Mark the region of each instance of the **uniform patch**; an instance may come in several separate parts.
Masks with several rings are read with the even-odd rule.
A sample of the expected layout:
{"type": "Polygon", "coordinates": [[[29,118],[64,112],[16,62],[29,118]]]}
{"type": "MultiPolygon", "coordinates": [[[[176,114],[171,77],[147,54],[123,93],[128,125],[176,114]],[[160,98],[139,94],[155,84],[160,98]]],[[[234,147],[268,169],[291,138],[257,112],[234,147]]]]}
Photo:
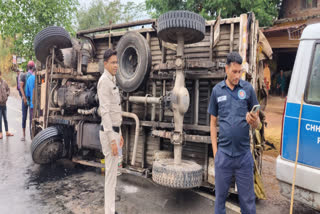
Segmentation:
{"type": "Polygon", "coordinates": [[[225,95],[223,96],[221,96],[217,98],[217,101],[218,103],[222,101],[226,101],[227,100],[227,96],[225,95]]]}
{"type": "Polygon", "coordinates": [[[240,99],[242,100],[246,98],[246,92],[242,89],[241,88],[238,92],[238,95],[239,99],[240,99]]]}

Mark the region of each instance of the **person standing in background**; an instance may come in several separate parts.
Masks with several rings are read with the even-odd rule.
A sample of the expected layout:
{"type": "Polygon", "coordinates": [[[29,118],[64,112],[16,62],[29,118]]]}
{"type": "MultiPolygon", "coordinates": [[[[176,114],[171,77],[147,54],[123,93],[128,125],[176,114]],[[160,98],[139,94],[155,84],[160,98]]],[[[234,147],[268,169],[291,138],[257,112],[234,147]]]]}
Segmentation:
{"type": "Polygon", "coordinates": [[[22,95],[20,89],[20,79],[21,71],[18,67],[16,71],[17,73],[16,80],[16,84],[18,86],[16,87],[18,92],[19,92],[20,97],[22,97],[22,95]]]}
{"type": "Polygon", "coordinates": [[[264,70],[264,82],[266,86],[267,90],[267,97],[269,94],[271,82],[271,78],[269,66],[267,62],[263,65],[265,65],[264,70]]]}
{"type": "Polygon", "coordinates": [[[283,70],[281,70],[280,73],[280,75],[277,80],[277,88],[281,96],[281,98],[284,98],[285,94],[286,80],[286,78],[285,78],[283,70]]]}
{"type": "Polygon", "coordinates": [[[28,79],[26,84],[26,88],[25,93],[27,99],[27,103],[29,107],[29,120],[30,136],[32,136],[32,127],[31,129],[33,114],[33,92],[35,84],[35,76],[33,73],[28,79]]]}
{"type": "Polygon", "coordinates": [[[22,122],[23,136],[21,139],[21,141],[25,141],[25,137],[26,137],[25,133],[27,116],[28,112],[28,109],[27,98],[25,94],[26,84],[28,79],[33,73],[33,69],[35,66],[34,62],[33,61],[29,61],[27,67],[27,73],[21,74],[20,77],[20,89],[22,96],[22,122]]]}
{"type": "Polygon", "coordinates": [[[10,89],[8,86],[8,85],[5,80],[2,79],[2,75],[0,70],[0,139],[4,138],[3,137],[2,130],[2,118],[3,116],[5,126],[6,136],[13,136],[13,134],[8,131],[8,127],[7,114],[6,109],[7,111],[6,104],[6,103],[10,93],[10,89]]]}

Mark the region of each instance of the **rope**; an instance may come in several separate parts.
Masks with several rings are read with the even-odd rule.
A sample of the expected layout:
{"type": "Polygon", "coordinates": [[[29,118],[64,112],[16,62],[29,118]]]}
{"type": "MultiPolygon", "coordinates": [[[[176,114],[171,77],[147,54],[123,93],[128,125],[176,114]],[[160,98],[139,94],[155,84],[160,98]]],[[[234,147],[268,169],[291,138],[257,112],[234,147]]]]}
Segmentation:
{"type": "Polygon", "coordinates": [[[291,201],[290,210],[290,214],[294,213],[293,212],[293,207],[294,195],[295,185],[296,173],[298,160],[299,152],[300,134],[301,118],[303,106],[303,103],[304,95],[302,95],[300,107],[299,119],[298,126],[297,144],[296,151],[296,157],[294,169],[293,179],[292,184],[291,201]]]}

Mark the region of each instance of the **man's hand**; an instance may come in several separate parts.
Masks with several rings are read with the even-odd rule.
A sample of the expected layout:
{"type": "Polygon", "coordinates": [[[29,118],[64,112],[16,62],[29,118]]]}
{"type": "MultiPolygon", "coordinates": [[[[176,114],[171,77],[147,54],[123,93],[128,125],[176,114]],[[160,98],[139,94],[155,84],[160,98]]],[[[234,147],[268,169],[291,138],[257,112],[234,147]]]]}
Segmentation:
{"type": "Polygon", "coordinates": [[[114,139],[111,143],[111,147],[112,153],[113,156],[117,156],[118,154],[118,148],[115,140],[114,139]]]}
{"type": "Polygon", "coordinates": [[[23,97],[24,104],[27,105],[27,101],[26,97],[23,97]]]}
{"type": "Polygon", "coordinates": [[[258,114],[259,112],[254,113],[250,112],[247,112],[246,119],[246,120],[251,127],[252,125],[253,129],[254,127],[255,129],[258,124],[258,114]]]}
{"type": "Polygon", "coordinates": [[[120,148],[123,148],[124,140],[122,136],[120,138],[120,148]]]}
{"type": "Polygon", "coordinates": [[[217,150],[215,151],[214,152],[214,159],[216,156],[217,150]]]}

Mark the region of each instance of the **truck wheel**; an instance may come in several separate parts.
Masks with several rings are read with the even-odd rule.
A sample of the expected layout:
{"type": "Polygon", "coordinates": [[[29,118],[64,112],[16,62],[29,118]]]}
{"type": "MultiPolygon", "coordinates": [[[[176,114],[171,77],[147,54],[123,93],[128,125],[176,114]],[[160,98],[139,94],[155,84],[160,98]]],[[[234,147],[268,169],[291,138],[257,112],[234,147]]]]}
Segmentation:
{"type": "Polygon", "coordinates": [[[192,161],[182,160],[181,164],[177,165],[175,164],[173,159],[161,159],[163,160],[154,161],[153,166],[152,173],[152,177],[153,181],[161,185],[173,188],[182,189],[187,189],[191,188],[198,187],[202,184],[202,167],[196,163],[192,161]]]}
{"type": "Polygon", "coordinates": [[[205,19],[201,16],[195,13],[187,11],[170,11],[160,16],[157,21],[157,29],[158,37],[164,41],[177,44],[177,33],[182,33],[184,38],[184,43],[189,44],[199,42],[203,40],[205,36],[205,19]]]}
{"type": "Polygon", "coordinates": [[[122,36],[117,46],[117,53],[119,64],[119,69],[116,75],[116,78],[120,88],[126,92],[132,92],[136,90],[142,83],[145,79],[150,68],[151,64],[151,54],[149,45],[145,38],[139,33],[135,32],[129,32],[122,36]]]}
{"type": "Polygon", "coordinates": [[[63,138],[62,134],[57,127],[50,127],[45,129],[40,132],[34,137],[32,141],[31,148],[32,157],[34,162],[40,164],[46,164],[51,163],[61,158],[62,158],[64,149],[63,138]]]}
{"type": "Polygon", "coordinates": [[[69,48],[73,46],[72,45],[71,39],[69,34],[64,28],[56,26],[49,26],[41,31],[37,34],[34,40],[34,48],[36,57],[40,62],[44,64],[46,61],[47,56],[50,55],[50,49],[55,46],[56,46],[57,49],[69,48]]]}

